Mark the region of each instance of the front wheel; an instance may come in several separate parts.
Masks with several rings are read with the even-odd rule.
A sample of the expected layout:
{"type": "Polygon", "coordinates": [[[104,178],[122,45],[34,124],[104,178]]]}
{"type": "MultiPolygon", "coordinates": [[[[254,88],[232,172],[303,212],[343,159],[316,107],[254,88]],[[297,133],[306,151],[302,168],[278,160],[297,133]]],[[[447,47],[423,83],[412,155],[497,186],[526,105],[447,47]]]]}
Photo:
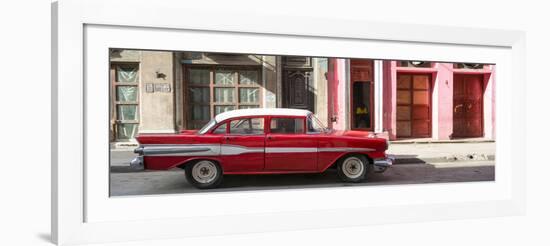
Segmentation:
{"type": "Polygon", "coordinates": [[[214,188],[220,184],[222,179],[222,170],[218,163],[210,160],[202,160],[185,166],[185,170],[186,180],[194,186],[200,189],[205,189],[214,188]]]}
{"type": "Polygon", "coordinates": [[[365,179],[368,172],[369,164],[367,158],[361,155],[350,155],[338,161],[337,168],[338,175],[343,181],[348,182],[360,182],[365,179]]]}

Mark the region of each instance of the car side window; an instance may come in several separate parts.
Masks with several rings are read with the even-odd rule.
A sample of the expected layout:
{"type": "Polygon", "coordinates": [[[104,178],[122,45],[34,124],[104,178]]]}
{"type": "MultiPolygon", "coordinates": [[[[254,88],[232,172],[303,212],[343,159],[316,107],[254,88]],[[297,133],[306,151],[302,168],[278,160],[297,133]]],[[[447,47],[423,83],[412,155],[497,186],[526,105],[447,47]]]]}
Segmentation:
{"type": "Polygon", "coordinates": [[[213,131],[213,134],[224,134],[228,131],[226,131],[227,127],[227,123],[224,123],[220,125],[213,131]]]}
{"type": "Polygon", "coordinates": [[[288,118],[280,117],[282,118],[276,117],[278,118],[271,118],[270,128],[270,132],[272,133],[283,134],[300,134],[304,133],[304,119],[302,118],[288,118]]]}
{"type": "Polygon", "coordinates": [[[264,118],[242,118],[244,119],[231,120],[230,123],[230,127],[229,132],[230,134],[247,135],[253,135],[264,134],[264,118]]]}

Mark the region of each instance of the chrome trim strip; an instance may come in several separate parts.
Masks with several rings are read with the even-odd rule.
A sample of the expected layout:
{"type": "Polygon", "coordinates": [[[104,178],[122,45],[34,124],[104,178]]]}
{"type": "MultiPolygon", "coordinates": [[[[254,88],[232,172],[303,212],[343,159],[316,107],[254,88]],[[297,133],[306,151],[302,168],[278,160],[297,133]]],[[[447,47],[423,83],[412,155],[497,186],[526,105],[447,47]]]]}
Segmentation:
{"type": "Polygon", "coordinates": [[[364,152],[375,151],[371,148],[334,147],[321,148],[311,147],[268,147],[264,149],[263,147],[247,147],[238,145],[226,144],[219,145],[217,144],[209,144],[211,145],[201,144],[178,145],[170,144],[155,144],[153,145],[144,145],[140,146],[142,155],[147,156],[190,156],[195,155],[206,156],[229,155],[238,155],[248,153],[304,153],[327,152],[364,152]]]}
{"type": "Polygon", "coordinates": [[[235,145],[231,145],[223,144],[225,145],[221,145],[221,155],[238,155],[248,153],[261,153],[265,152],[263,147],[251,148],[243,146],[235,145]]]}
{"type": "Polygon", "coordinates": [[[315,147],[298,147],[294,148],[290,147],[268,147],[264,149],[266,153],[308,153],[317,152],[317,148],[315,147]]]}
{"type": "Polygon", "coordinates": [[[150,148],[144,148],[143,150],[143,154],[145,155],[149,155],[170,154],[178,154],[185,153],[204,152],[212,150],[210,149],[212,148],[204,147],[198,147],[178,148],[174,147],[158,148],[154,148],[148,147],[150,148]]]}
{"type": "Polygon", "coordinates": [[[209,156],[215,156],[220,155],[220,145],[142,145],[143,149],[142,152],[144,156],[190,156],[194,155],[209,156]]]}
{"type": "Polygon", "coordinates": [[[368,152],[373,151],[376,149],[368,148],[362,148],[344,147],[328,147],[326,148],[319,148],[318,152],[368,152]]]}

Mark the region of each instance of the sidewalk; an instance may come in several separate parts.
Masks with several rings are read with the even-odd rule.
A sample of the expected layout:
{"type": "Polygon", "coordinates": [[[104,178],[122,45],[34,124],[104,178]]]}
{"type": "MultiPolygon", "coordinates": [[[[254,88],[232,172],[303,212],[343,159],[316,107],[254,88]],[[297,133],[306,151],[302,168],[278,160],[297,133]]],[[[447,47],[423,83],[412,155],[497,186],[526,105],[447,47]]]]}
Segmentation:
{"type": "Polygon", "coordinates": [[[407,143],[399,142],[401,143],[390,143],[388,154],[395,158],[395,164],[424,163],[443,162],[466,161],[483,161],[494,160],[495,152],[495,142],[455,142],[451,143],[447,142],[443,142],[433,143],[434,142],[419,143],[415,142],[407,143]]]}

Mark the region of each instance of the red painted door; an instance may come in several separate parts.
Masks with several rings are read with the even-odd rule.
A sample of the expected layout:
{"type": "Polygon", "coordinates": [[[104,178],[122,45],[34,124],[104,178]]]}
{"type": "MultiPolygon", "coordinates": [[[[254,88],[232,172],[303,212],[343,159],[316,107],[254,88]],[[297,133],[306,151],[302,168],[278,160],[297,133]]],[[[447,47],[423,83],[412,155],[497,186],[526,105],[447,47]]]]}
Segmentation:
{"type": "Polygon", "coordinates": [[[468,137],[483,137],[483,132],[482,110],[483,102],[482,103],[483,96],[483,75],[459,74],[455,74],[453,82],[453,137],[457,138],[468,137]]]}
{"type": "Polygon", "coordinates": [[[261,171],[264,169],[265,155],[264,157],[265,145],[264,118],[262,116],[257,118],[242,118],[229,121],[229,122],[226,126],[230,127],[222,137],[221,152],[221,157],[224,170],[229,172],[234,171],[261,171]]]}
{"type": "Polygon", "coordinates": [[[397,138],[416,138],[431,137],[431,75],[427,74],[397,74],[397,128],[396,134],[397,138]]]}
{"type": "Polygon", "coordinates": [[[280,117],[275,118],[271,118],[271,122],[269,126],[269,132],[266,137],[265,160],[265,169],[272,171],[314,171],[317,167],[317,154],[318,136],[305,133],[305,121],[303,117],[280,117]]]}

